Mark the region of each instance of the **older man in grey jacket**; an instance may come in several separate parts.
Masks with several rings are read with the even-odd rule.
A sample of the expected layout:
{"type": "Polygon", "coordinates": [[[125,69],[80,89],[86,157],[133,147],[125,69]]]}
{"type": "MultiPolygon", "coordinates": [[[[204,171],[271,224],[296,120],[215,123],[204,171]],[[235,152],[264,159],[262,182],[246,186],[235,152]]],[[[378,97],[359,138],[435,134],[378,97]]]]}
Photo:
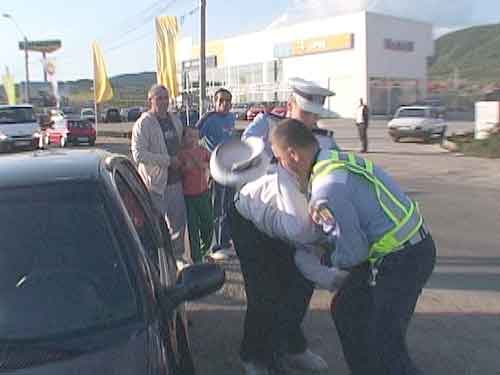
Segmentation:
{"type": "Polygon", "coordinates": [[[133,158],[137,165],[140,174],[156,206],[164,215],[170,230],[174,253],[178,260],[187,260],[188,256],[185,254],[184,243],[186,224],[186,213],[182,185],[182,179],[179,160],[178,162],[177,155],[182,143],[182,124],[176,115],[169,111],[169,101],[170,97],[168,89],[162,85],[153,85],[148,94],[148,101],[150,105],[150,110],[142,114],[133,126],[131,148],[133,158]]]}

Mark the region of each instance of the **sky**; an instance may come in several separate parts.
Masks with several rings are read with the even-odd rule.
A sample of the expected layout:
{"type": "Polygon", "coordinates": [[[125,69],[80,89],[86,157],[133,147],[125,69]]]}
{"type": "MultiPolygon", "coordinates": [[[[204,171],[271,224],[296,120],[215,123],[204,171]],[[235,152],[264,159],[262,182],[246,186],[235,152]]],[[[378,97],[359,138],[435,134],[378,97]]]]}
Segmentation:
{"type": "MultiPolygon", "coordinates": [[[[92,77],[91,43],[96,39],[103,50],[109,76],[155,70],[154,41],[154,17],[160,15],[176,15],[181,21],[181,36],[199,37],[199,21],[198,0],[87,0],[83,1],[65,0],[0,0],[0,14],[9,13],[21,28],[20,32],[11,20],[0,16],[0,71],[2,75],[7,65],[16,82],[23,81],[25,76],[24,53],[18,50],[17,43],[23,33],[30,40],[61,39],[63,48],[52,55],[57,64],[57,79],[70,80],[92,77]]],[[[500,22],[500,1],[494,0],[310,0],[207,0],[207,35],[210,40],[275,27],[308,19],[364,10],[372,11],[425,21],[435,25],[435,35],[474,25],[500,22]]],[[[30,58],[30,80],[43,80],[41,54],[31,53],[30,58]]]]}

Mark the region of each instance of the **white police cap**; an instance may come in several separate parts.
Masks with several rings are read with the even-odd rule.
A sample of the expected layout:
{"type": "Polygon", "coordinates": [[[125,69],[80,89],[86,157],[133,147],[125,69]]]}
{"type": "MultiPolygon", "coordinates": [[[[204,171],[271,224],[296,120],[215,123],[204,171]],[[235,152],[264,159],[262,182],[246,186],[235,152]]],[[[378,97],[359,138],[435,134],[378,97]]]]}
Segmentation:
{"type": "Polygon", "coordinates": [[[292,94],[294,97],[296,102],[301,109],[305,111],[317,114],[321,117],[337,117],[336,113],[325,108],[324,105],[327,97],[336,95],[333,91],[320,86],[314,82],[305,80],[300,78],[289,78],[289,85],[292,90],[292,94]]]}
{"type": "Polygon", "coordinates": [[[211,156],[210,163],[210,171],[214,180],[220,184],[225,186],[240,187],[248,182],[256,180],[267,172],[270,161],[269,157],[264,150],[265,146],[263,140],[257,137],[249,137],[244,140],[234,139],[223,143],[216,147],[211,156]]]}

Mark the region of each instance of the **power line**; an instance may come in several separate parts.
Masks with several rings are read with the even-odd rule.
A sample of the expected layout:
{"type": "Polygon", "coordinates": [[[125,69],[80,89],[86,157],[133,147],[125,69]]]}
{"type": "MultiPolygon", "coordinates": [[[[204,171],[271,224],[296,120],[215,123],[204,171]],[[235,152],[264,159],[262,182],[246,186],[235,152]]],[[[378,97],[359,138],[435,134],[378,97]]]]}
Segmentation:
{"type": "MultiPolygon", "coordinates": [[[[158,7],[165,0],[159,0],[155,1],[146,8],[132,16],[131,16],[125,20],[120,23],[117,28],[118,30],[126,30],[130,29],[130,24],[134,25],[135,24],[136,26],[142,22],[137,23],[138,18],[142,19],[147,15],[154,11],[156,7],[158,7]]],[[[104,37],[98,38],[99,39],[103,40],[102,39],[106,40],[108,38],[104,37]]],[[[120,31],[120,34],[124,34],[122,33],[124,32],[120,31]]]]}
{"type": "MultiPolygon", "coordinates": [[[[146,37],[151,36],[155,32],[153,30],[149,30],[145,33],[140,34],[137,36],[129,40],[124,40],[120,42],[103,49],[103,52],[110,53],[114,52],[146,38],[146,37]]],[[[179,21],[181,28],[185,21],[190,17],[196,14],[200,9],[199,5],[190,10],[178,16],[179,21]]],[[[58,63],[62,61],[66,64],[74,63],[81,59],[81,58],[74,56],[60,56],[56,58],[58,63]]],[[[163,11],[167,9],[174,4],[180,0],[171,0],[166,4],[158,11],[163,11]]],[[[144,26],[156,17],[156,13],[152,15],[150,15],[149,19],[143,23],[140,27],[135,27],[135,32],[144,26]]],[[[128,33],[117,39],[117,40],[130,37],[131,32],[128,33]]],[[[30,61],[30,65],[38,64],[41,62],[35,61],[30,61]]],[[[148,8],[153,8],[153,5],[160,3],[162,1],[157,1],[148,8]]],[[[142,13],[146,13],[145,9],[142,13]]],[[[195,23],[194,27],[197,25],[195,23]]]]}
{"type": "MultiPolygon", "coordinates": [[[[123,32],[119,37],[115,38],[115,42],[126,37],[142,28],[154,19],[158,13],[160,13],[166,10],[177,3],[180,0],[170,0],[169,2],[162,6],[156,9],[149,11],[147,15],[143,17],[139,23],[134,26],[130,27],[123,32]]],[[[112,48],[115,46],[110,46],[107,48],[112,48]]],[[[160,3],[161,1],[156,2],[160,3]]]]}
{"type": "MultiPolygon", "coordinates": [[[[148,33],[144,33],[133,39],[120,43],[115,46],[104,49],[104,52],[111,52],[120,49],[145,38],[151,35],[151,31],[146,32],[148,33]]],[[[199,6],[198,6],[194,8],[177,17],[180,21],[180,25],[182,26],[188,17],[193,16],[200,9],[199,6]]]]}

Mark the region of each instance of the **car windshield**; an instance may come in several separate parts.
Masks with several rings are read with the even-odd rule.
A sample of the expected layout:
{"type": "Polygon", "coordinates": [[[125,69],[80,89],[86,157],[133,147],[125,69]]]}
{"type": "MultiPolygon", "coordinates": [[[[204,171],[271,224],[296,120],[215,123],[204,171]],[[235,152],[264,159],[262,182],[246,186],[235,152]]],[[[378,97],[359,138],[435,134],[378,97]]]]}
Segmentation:
{"type": "Polygon", "coordinates": [[[13,107],[11,108],[0,108],[0,124],[14,124],[25,123],[36,122],[36,119],[32,107],[19,107],[17,108],[13,107]]]}
{"type": "Polygon", "coordinates": [[[406,109],[402,109],[397,112],[396,118],[411,118],[426,117],[426,111],[425,109],[417,108],[413,109],[407,108],[406,109]]]}
{"type": "Polygon", "coordinates": [[[115,237],[99,192],[95,184],[73,183],[62,183],[57,185],[0,190],[0,300],[0,340],[43,339],[106,327],[124,322],[137,316],[137,302],[115,237]]]}
{"type": "Polygon", "coordinates": [[[86,110],[82,111],[81,115],[84,116],[93,116],[94,114],[95,113],[91,110],[86,110]]]}

